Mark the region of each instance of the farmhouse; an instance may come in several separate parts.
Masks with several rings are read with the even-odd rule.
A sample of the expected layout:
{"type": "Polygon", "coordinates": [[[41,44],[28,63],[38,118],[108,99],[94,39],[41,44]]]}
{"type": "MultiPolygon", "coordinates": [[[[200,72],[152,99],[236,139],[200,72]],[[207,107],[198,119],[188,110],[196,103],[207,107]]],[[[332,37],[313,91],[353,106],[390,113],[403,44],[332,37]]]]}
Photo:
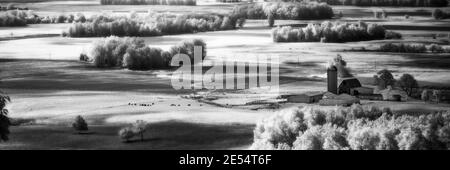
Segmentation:
{"type": "Polygon", "coordinates": [[[394,88],[391,87],[393,86],[387,86],[389,87],[385,89],[378,92],[383,96],[383,100],[392,101],[406,101],[408,100],[408,96],[406,92],[402,90],[394,88]]]}

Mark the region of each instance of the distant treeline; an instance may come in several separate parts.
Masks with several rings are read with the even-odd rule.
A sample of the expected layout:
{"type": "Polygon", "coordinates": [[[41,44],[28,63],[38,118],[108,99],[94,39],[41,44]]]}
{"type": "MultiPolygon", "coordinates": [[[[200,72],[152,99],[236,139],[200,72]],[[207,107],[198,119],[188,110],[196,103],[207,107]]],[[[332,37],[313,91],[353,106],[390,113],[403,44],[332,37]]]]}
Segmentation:
{"type": "Polygon", "coordinates": [[[216,0],[216,2],[229,3],[243,2],[241,1],[243,0],[216,0]]]}
{"type": "Polygon", "coordinates": [[[244,18],[251,19],[266,19],[269,17],[273,17],[276,19],[290,19],[294,20],[309,19],[331,19],[334,15],[332,7],[325,3],[309,2],[303,2],[299,3],[293,2],[279,2],[277,3],[271,3],[240,5],[235,6],[232,12],[232,14],[240,16],[244,18]]]}
{"type": "MultiPolygon", "coordinates": [[[[364,6],[399,6],[420,7],[444,7],[448,5],[448,1],[446,0],[314,0],[320,2],[324,2],[331,5],[345,5],[364,6]]],[[[273,1],[294,2],[298,2],[307,1],[305,0],[275,0],[273,1]]],[[[309,1],[315,1],[313,0],[306,0],[309,1]]]]}
{"type": "Polygon", "coordinates": [[[15,27],[26,26],[29,24],[42,24],[61,23],[86,22],[86,19],[84,15],[80,13],[75,15],[72,14],[66,15],[61,14],[56,16],[49,16],[43,17],[36,15],[33,11],[29,10],[7,10],[9,11],[1,12],[0,10],[0,27],[15,27]]]}
{"type": "Polygon", "coordinates": [[[116,36],[157,36],[201,32],[209,31],[228,30],[234,29],[238,27],[243,27],[246,18],[239,18],[238,16],[230,15],[223,16],[219,15],[205,14],[179,15],[160,14],[158,15],[149,15],[144,18],[140,18],[136,16],[132,16],[128,17],[124,16],[110,16],[106,15],[94,16],[83,24],[79,22],[72,24],[67,31],[63,32],[63,36],[78,37],[104,37],[113,35],[116,36]]]}
{"type": "Polygon", "coordinates": [[[196,4],[196,0],[100,0],[100,3],[103,5],[180,5],[195,6],[196,4]]]}
{"type": "Polygon", "coordinates": [[[319,42],[328,43],[326,42],[337,43],[363,41],[386,39],[394,39],[401,38],[401,34],[389,31],[388,31],[382,26],[375,24],[367,24],[363,22],[356,24],[342,23],[325,21],[319,25],[320,24],[310,24],[303,28],[293,28],[289,26],[279,27],[272,29],[272,37],[274,42],[319,42]]]}

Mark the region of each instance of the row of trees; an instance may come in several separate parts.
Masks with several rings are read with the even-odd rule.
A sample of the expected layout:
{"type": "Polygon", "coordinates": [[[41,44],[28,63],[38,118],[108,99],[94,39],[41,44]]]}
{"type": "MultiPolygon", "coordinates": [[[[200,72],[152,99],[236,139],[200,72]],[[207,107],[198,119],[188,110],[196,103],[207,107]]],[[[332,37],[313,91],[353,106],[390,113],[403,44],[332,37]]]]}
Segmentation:
{"type": "Polygon", "coordinates": [[[395,150],[450,149],[450,112],[439,112],[427,115],[420,116],[416,115],[401,115],[394,113],[388,108],[381,109],[374,106],[368,106],[354,105],[350,108],[338,107],[331,109],[323,110],[318,108],[312,107],[297,108],[284,110],[258,123],[254,131],[254,142],[250,149],[309,150],[395,150]]]}
{"type": "Polygon", "coordinates": [[[232,14],[240,16],[249,19],[267,19],[272,16],[275,19],[289,19],[293,20],[308,19],[310,20],[315,19],[331,19],[334,15],[332,7],[325,3],[309,2],[299,2],[301,3],[293,2],[274,2],[270,3],[259,3],[244,5],[238,5],[233,8],[232,14]]]}
{"type": "Polygon", "coordinates": [[[202,58],[206,58],[206,44],[203,40],[197,39],[183,41],[176,45],[171,47],[169,51],[164,51],[159,48],[150,47],[146,45],[143,39],[133,38],[125,37],[127,38],[121,38],[113,36],[111,37],[105,38],[94,43],[90,56],[92,57],[93,62],[96,67],[120,67],[127,68],[131,70],[139,70],[158,69],[169,68],[172,57],[180,53],[188,55],[193,62],[194,54],[194,46],[202,46],[202,58]]]}
{"type": "Polygon", "coordinates": [[[293,28],[289,26],[279,27],[272,29],[272,37],[274,42],[340,42],[366,41],[371,40],[385,39],[398,38],[398,36],[391,37],[390,35],[396,35],[388,32],[384,27],[374,24],[367,24],[363,22],[356,24],[342,23],[325,21],[321,25],[315,24],[309,24],[303,28],[293,28]]]}
{"type": "Polygon", "coordinates": [[[196,0],[100,0],[100,4],[103,5],[180,5],[195,6],[196,4],[196,0]]]}
{"type": "Polygon", "coordinates": [[[86,18],[83,14],[79,13],[75,15],[72,14],[66,15],[61,14],[56,16],[51,16],[41,17],[35,14],[33,11],[29,10],[11,10],[4,12],[0,12],[0,27],[5,26],[3,27],[10,26],[8,27],[19,26],[25,26],[28,24],[38,24],[59,23],[65,23],[82,22],[80,23],[86,22],[86,18]]]}
{"type": "Polygon", "coordinates": [[[211,31],[236,29],[238,27],[243,27],[246,18],[240,18],[234,15],[225,16],[217,15],[202,15],[198,15],[165,15],[147,16],[147,18],[140,18],[136,15],[124,16],[95,16],[84,23],[80,23],[80,22],[72,24],[63,34],[64,36],[77,37],[104,37],[113,35],[116,36],[155,36],[198,32],[211,31]]]}
{"type": "MultiPolygon", "coordinates": [[[[346,5],[365,6],[400,6],[421,7],[444,7],[448,5],[448,1],[446,0],[307,0],[310,1],[324,2],[331,5],[346,5]]],[[[274,1],[295,2],[302,2],[306,0],[276,0],[274,1]]]]}
{"type": "Polygon", "coordinates": [[[443,46],[436,44],[432,44],[427,47],[425,44],[415,44],[395,43],[387,43],[382,45],[381,45],[378,50],[378,51],[385,52],[407,53],[424,53],[428,52],[437,53],[450,53],[450,48],[444,48],[443,46]]]}
{"type": "Polygon", "coordinates": [[[8,4],[5,6],[0,6],[0,11],[16,10],[28,10],[28,9],[27,7],[23,8],[19,7],[16,7],[15,4],[11,3],[9,4],[8,4]]]}

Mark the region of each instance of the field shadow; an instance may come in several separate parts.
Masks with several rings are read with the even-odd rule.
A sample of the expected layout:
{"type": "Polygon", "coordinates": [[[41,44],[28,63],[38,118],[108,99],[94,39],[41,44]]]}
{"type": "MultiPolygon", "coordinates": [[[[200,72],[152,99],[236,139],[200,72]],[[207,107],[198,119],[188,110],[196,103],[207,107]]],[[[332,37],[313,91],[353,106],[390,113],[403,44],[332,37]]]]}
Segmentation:
{"type": "Polygon", "coordinates": [[[10,145],[6,146],[7,149],[127,149],[125,150],[143,149],[148,150],[155,149],[159,150],[194,149],[198,150],[209,149],[227,149],[239,147],[248,146],[253,142],[253,133],[254,125],[240,124],[212,124],[192,123],[176,121],[166,121],[150,124],[144,135],[145,140],[141,142],[139,137],[132,138],[130,143],[125,143],[118,137],[117,132],[124,126],[119,125],[97,126],[90,127],[90,131],[95,133],[88,135],[73,135],[73,131],[70,127],[64,126],[20,126],[11,128],[10,145]],[[15,148],[17,143],[23,144],[19,148],[15,148]]]}
{"type": "Polygon", "coordinates": [[[404,61],[393,61],[385,64],[401,67],[411,67],[420,68],[441,69],[450,69],[450,55],[446,54],[442,55],[442,54],[406,54],[401,56],[406,59],[408,60],[404,61]]]}

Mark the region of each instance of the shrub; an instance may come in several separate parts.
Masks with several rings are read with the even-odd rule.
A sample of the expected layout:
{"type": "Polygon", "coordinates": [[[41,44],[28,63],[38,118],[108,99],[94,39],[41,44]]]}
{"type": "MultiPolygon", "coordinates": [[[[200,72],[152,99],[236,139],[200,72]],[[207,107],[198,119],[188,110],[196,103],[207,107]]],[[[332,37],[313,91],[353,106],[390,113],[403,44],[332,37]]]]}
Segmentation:
{"type": "Polygon", "coordinates": [[[86,62],[90,61],[89,57],[85,54],[83,53],[81,53],[79,57],[79,60],[82,61],[86,62]]]}
{"type": "Polygon", "coordinates": [[[299,136],[293,144],[293,149],[298,150],[323,150],[323,139],[321,130],[320,126],[315,126],[311,128],[308,128],[303,134],[299,136]]]}
{"type": "Polygon", "coordinates": [[[85,14],[79,13],[74,17],[74,21],[76,22],[80,22],[83,23],[87,21],[86,17],[83,15],[85,14]]]}
{"type": "Polygon", "coordinates": [[[450,112],[437,112],[424,116],[404,115],[392,114],[390,109],[380,109],[372,106],[366,107],[356,105],[351,108],[340,107],[334,110],[321,110],[325,115],[339,113],[335,110],[340,110],[340,117],[345,119],[345,123],[338,125],[332,122],[337,119],[327,118],[325,124],[318,124],[304,123],[313,121],[317,117],[310,114],[318,113],[309,107],[284,110],[258,123],[255,129],[255,135],[254,142],[251,149],[280,149],[323,150],[344,150],[348,149],[359,150],[390,150],[405,149],[409,150],[426,149],[449,149],[450,143],[450,112]],[[381,110],[385,113],[380,115],[381,110]]]}
{"type": "Polygon", "coordinates": [[[400,150],[425,150],[426,148],[426,143],[425,139],[422,134],[421,130],[416,128],[410,127],[408,128],[402,129],[400,133],[396,138],[396,139],[398,142],[398,146],[400,150]]]}
{"type": "Polygon", "coordinates": [[[9,128],[11,124],[11,122],[8,116],[8,111],[9,110],[5,109],[7,103],[11,101],[10,97],[6,95],[0,91],[0,142],[3,141],[8,141],[9,139],[8,135],[10,134],[9,128]]]}
{"type": "Polygon", "coordinates": [[[334,125],[328,124],[324,126],[323,125],[324,131],[325,131],[323,137],[324,135],[323,149],[326,150],[347,150],[349,149],[349,145],[347,140],[346,139],[347,133],[346,135],[345,127],[339,127],[334,125]]]}
{"type": "Polygon", "coordinates": [[[326,113],[321,110],[313,109],[312,108],[309,112],[310,114],[310,118],[307,120],[309,120],[308,123],[309,126],[324,125],[326,122],[326,113]]]}
{"type": "Polygon", "coordinates": [[[88,131],[88,125],[84,118],[82,116],[78,115],[75,119],[75,120],[72,124],[72,126],[74,129],[75,130],[79,133],[81,133],[83,131],[88,131]]]}
{"type": "Polygon", "coordinates": [[[352,125],[350,125],[349,130],[350,132],[348,138],[348,142],[351,148],[355,150],[375,150],[378,145],[379,145],[380,139],[379,135],[374,129],[367,127],[362,128],[358,126],[356,127],[352,127],[352,125]]]}
{"type": "Polygon", "coordinates": [[[385,34],[385,39],[402,39],[402,35],[400,33],[392,31],[386,31],[385,34]]]}
{"type": "Polygon", "coordinates": [[[136,135],[133,132],[131,127],[126,127],[121,129],[120,129],[118,133],[119,137],[123,140],[122,141],[126,142],[130,142],[128,141],[136,135]]]}
{"type": "Polygon", "coordinates": [[[307,129],[307,125],[305,121],[304,114],[303,110],[289,109],[278,112],[268,118],[258,122],[254,131],[254,139],[255,143],[253,144],[252,148],[259,149],[263,146],[277,146],[281,143],[284,143],[292,147],[292,144],[296,139],[298,135],[307,129]]]}
{"type": "Polygon", "coordinates": [[[445,12],[440,9],[434,9],[432,13],[432,17],[437,20],[449,18],[450,17],[450,13],[445,12]]]}
{"type": "Polygon", "coordinates": [[[169,53],[173,56],[180,53],[188,55],[191,59],[192,63],[194,60],[194,47],[197,46],[201,46],[202,48],[202,58],[203,60],[206,56],[207,55],[206,50],[206,44],[203,40],[199,39],[195,39],[191,40],[186,40],[181,42],[174,46],[170,48],[169,53]]]}
{"type": "Polygon", "coordinates": [[[141,120],[138,120],[134,123],[130,125],[132,126],[125,127],[119,130],[118,134],[121,139],[125,141],[123,142],[129,142],[130,139],[136,136],[140,136],[140,140],[143,141],[144,141],[144,133],[146,130],[148,126],[148,125],[145,121],[141,120]]]}
{"type": "Polygon", "coordinates": [[[362,22],[358,24],[337,23],[333,23],[326,21],[319,25],[309,24],[305,27],[296,29],[288,26],[275,28],[272,31],[272,37],[275,42],[319,42],[325,38],[326,42],[341,42],[364,41],[371,40],[382,39],[386,38],[386,31],[384,27],[373,24],[368,25],[362,22]],[[292,32],[296,32],[299,38],[287,38],[292,32]]]}
{"type": "Polygon", "coordinates": [[[55,21],[55,23],[65,23],[67,19],[66,16],[62,15],[58,15],[58,16],[55,21]]]}
{"type": "Polygon", "coordinates": [[[429,51],[431,51],[433,53],[441,53],[445,52],[443,47],[437,44],[431,44],[429,47],[429,51]]]}

